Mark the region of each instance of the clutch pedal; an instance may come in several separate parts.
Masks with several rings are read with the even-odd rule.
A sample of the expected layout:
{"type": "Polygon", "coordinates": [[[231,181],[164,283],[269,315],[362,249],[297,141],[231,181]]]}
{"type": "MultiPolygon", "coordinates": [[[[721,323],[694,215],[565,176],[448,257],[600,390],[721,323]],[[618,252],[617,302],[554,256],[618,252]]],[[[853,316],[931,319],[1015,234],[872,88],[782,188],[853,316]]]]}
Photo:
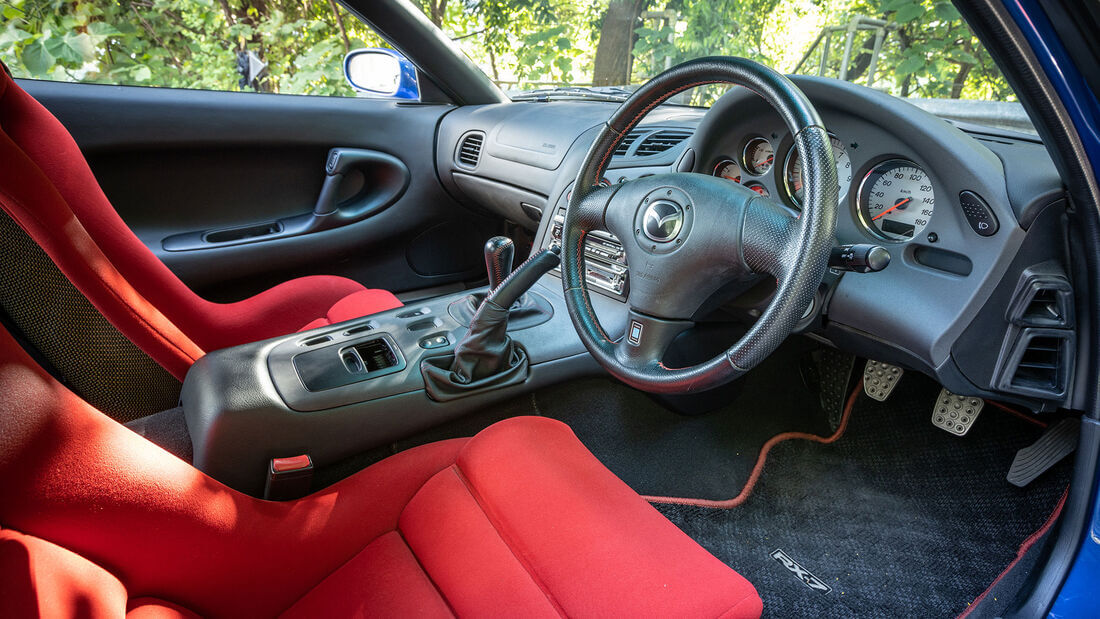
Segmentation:
{"type": "Polygon", "coordinates": [[[932,413],[932,421],[933,425],[957,436],[965,436],[973,425],[985,404],[983,399],[975,397],[958,395],[950,392],[946,389],[942,389],[938,397],[932,413]]]}
{"type": "Polygon", "coordinates": [[[875,400],[884,402],[889,398],[904,373],[902,368],[883,362],[872,360],[868,360],[864,369],[863,382],[864,391],[867,396],[875,400]]]}

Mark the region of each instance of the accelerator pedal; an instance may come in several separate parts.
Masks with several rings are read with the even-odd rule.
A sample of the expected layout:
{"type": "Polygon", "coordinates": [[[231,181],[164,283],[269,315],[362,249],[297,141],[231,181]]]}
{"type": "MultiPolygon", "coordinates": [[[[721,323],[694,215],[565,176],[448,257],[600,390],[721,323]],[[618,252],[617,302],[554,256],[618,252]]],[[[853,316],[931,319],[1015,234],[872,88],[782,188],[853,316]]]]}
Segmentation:
{"type": "Polygon", "coordinates": [[[868,397],[883,402],[888,399],[899,382],[904,372],[902,368],[883,362],[868,359],[865,367],[863,379],[864,391],[868,397]]]}
{"type": "Polygon", "coordinates": [[[985,404],[984,399],[954,394],[946,389],[942,389],[937,399],[932,415],[932,421],[933,425],[957,436],[965,436],[974,423],[985,404]]]}
{"type": "Polygon", "coordinates": [[[839,427],[848,394],[848,387],[855,364],[855,356],[830,348],[823,348],[817,356],[817,364],[820,383],[819,397],[822,409],[827,415],[831,430],[834,431],[839,427]]]}
{"type": "Polygon", "coordinates": [[[1037,478],[1075,450],[1078,440],[1080,421],[1075,418],[1065,418],[1049,427],[1035,443],[1018,451],[1013,461],[1007,476],[1007,481],[1018,487],[1024,487],[1037,478]]]}

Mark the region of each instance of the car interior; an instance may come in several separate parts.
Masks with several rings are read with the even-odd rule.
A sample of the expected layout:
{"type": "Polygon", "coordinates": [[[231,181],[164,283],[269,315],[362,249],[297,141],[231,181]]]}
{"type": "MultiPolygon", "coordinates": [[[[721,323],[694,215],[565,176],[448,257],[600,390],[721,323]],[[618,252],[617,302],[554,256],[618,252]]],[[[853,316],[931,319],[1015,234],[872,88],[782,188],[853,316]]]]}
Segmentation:
{"type": "MultiPolygon", "coordinates": [[[[879,90],[828,77],[783,74],[748,59],[709,56],[677,65],[645,83],[625,100],[510,100],[407,2],[347,3],[415,65],[420,101],[280,95],[50,82],[0,75],[0,610],[3,616],[975,616],[1035,616],[1048,610],[1088,503],[1097,446],[1096,423],[1083,421],[1095,395],[1094,240],[1082,214],[1092,203],[1070,166],[1073,144],[1050,119],[1060,110],[1026,62],[1005,70],[1039,131],[1035,134],[942,118],[879,90]],[[669,103],[674,96],[707,83],[730,87],[709,109],[669,103]]],[[[981,2],[959,8],[999,62],[1023,53],[1020,37],[981,2]]]]}

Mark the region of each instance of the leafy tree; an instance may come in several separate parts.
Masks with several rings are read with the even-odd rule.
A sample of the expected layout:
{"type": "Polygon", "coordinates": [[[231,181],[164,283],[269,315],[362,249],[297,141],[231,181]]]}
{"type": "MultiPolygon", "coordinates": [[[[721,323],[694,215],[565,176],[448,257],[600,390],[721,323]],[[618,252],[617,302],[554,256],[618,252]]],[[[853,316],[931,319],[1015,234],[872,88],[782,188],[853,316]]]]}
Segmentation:
{"type": "MultiPolygon", "coordinates": [[[[790,72],[822,26],[846,24],[855,14],[876,17],[895,23],[877,62],[876,86],[901,96],[1012,99],[1010,87],[948,0],[416,0],[426,15],[505,88],[563,84],[627,85],[640,83],[672,64],[703,55],[727,54],[753,58],[790,72]]],[[[272,92],[351,95],[340,74],[342,56],[351,48],[385,45],[371,30],[332,0],[0,0],[0,55],[18,76],[63,80],[227,90],[239,89],[238,55],[249,51],[268,65],[265,77],[244,86],[272,92]]],[[[849,79],[861,79],[869,68],[873,37],[860,32],[848,70],[849,79]]],[[[826,61],[830,74],[839,75],[841,58],[837,35],[826,61]]],[[[712,87],[695,91],[691,100],[706,104],[723,90],[712,87]]]]}
{"type": "Polygon", "coordinates": [[[257,85],[266,91],[317,94],[352,94],[343,81],[341,59],[348,49],[383,43],[374,33],[331,0],[5,0],[0,6],[0,54],[17,76],[62,80],[226,90],[238,89],[237,52],[249,49],[268,64],[268,77],[257,85]]]}

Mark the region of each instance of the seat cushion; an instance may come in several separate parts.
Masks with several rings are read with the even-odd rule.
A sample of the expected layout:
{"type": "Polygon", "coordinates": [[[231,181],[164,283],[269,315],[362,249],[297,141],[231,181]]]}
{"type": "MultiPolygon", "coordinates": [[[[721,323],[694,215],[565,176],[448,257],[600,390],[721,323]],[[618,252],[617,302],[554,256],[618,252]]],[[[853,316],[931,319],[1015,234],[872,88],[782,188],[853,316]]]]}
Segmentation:
{"type": "MultiPolygon", "coordinates": [[[[78,557],[79,577],[55,580],[65,588],[103,579],[104,604],[122,613],[126,605],[144,612],[192,612],[202,615],[248,616],[352,614],[444,614],[757,616],[761,602],[750,584],[695,543],[599,463],[563,423],[542,418],[516,418],[496,424],[473,438],[439,442],[402,452],[304,499],[279,503],[254,499],[224,486],[94,410],[34,364],[7,333],[0,328],[0,524],[78,557]],[[143,598],[172,601],[171,609],[159,602],[134,603],[143,598]]],[[[34,562],[4,561],[3,581],[35,583],[34,562]]]]}
{"type": "Polygon", "coordinates": [[[401,302],[390,292],[378,289],[362,289],[343,297],[328,307],[324,314],[310,321],[297,331],[303,331],[326,326],[336,323],[346,321],[402,306],[401,302]]]}
{"type": "Polygon", "coordinates": [[[481,432],[461,449],[454,464],[430,478],[403,509],[395,532],[376,540],[302,599],[289,611],[291,616],[333,616],[355,611],[370,614],[485,615],[539,617],[580,616],[615,616],[758,617],[762,604],[752,585],[689,538],[598,462],[565,424],[544,418],[522,417],[502,421],[481,432]],[[394,600],[408,594],[399,607],[394,600]]]}

